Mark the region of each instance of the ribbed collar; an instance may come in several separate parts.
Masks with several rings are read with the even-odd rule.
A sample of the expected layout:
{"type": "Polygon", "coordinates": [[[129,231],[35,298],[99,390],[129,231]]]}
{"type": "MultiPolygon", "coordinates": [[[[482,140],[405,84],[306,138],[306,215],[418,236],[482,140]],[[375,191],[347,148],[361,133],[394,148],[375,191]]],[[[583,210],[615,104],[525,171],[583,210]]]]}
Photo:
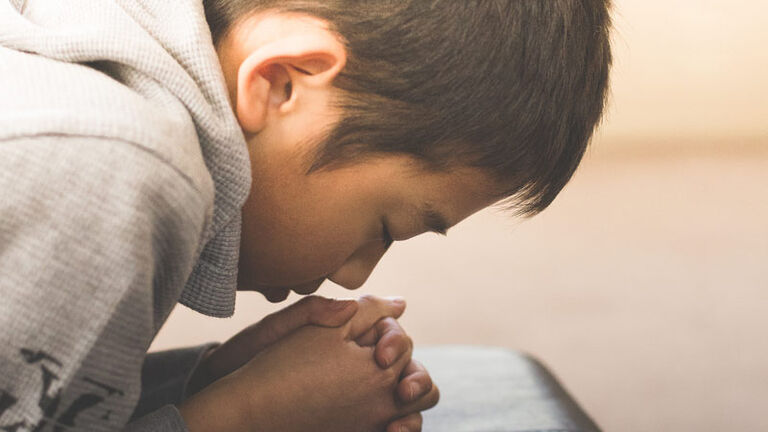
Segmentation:
{"type": "Polygon", "coordinates": [[[181,295],[181,303],[203,314],[219,317],[231,316],[234,312],[241,223],[241,210],[249,191],[251,180],[250,163],[244,137],[230,106],[226,85],[200,0],[121,0],[109,1],[97,0],[37,1],[11,0],[10,6],[21,13],[34,15],[47,24],[45,28],[34,26],[21,20],[13,21],[15,28],[4,28],[2,34],[4,42],[21,50],[38,53],[61,61],[83,63],[105,60],[127,67],[151,77],[176,97],[185,107],[195,126],[203,156],[215,188],[214,209],[200,248],[199,259],[181,295]]]}

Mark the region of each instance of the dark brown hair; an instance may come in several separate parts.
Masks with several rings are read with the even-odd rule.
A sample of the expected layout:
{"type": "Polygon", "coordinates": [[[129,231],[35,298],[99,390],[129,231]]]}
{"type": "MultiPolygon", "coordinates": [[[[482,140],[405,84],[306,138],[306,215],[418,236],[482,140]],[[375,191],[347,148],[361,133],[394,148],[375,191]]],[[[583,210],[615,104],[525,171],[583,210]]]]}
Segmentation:
{"type": "Polygon", "coordinates": [[[204,0],[206,15],[216,44],[238,20],[267,8],[308,13],[329,21],[348,48],[348,64],[333,84],[342,90],[343,120],[326,135],[311,170],[375,154],[391,153],[412,155],[436,170],[458,165],[480,168],[504,187],[502,194],[519,213],[532,216],[547,207],[571,178],[602,115],[606,101],[611,61],[609,0],[204,0]]]}

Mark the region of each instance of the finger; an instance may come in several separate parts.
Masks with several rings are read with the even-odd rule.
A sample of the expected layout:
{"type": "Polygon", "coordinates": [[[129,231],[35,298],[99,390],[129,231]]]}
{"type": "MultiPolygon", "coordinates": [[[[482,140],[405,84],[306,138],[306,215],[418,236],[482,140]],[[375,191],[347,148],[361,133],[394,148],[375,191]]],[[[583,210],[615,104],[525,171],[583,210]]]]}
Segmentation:
{"type": "Polygon", "coordinates": [[[316,296],[308,296],[293,304],[264,318],[255,328],[255,334],[251,343],[257,345],[259,349],[263,348],[273,343],[299,328],[310,324],[328,327],[338,327],[348,322],[356,314],[358,303],[354,300],[337,300],[316,296]]]}
{"type": "Polygon", "coordinates": [[[302,300],[307,301],[307,310],[306,314],[308,318],[306,324],[328,327],[338,327],[347,323],[355,314],[358,308],[358,304],[356,300],[352,299],[330,299],[318,296],[310,296],[302,300]]]}
{"type": "Polygon", "coordinates": [[[423,418],[421,414],[417,412],[393,421],[386,427],[386,432],[402,432],[406,431],[411,432],[421,432],[423,423],[423,418]]]}
{"type": "Polygon", "coordinates": [[[375,346],[379,339],[379,335],[376,325],[366,332],[361,336],[356,339],[357,344],[362,347],[371,347],[375,346]]]}
{"type": "Polygon", "coordinates": [[[301,327],[312,324],[330,327],[337,327],[346,324],[356,312],[358,305],[357,300],[333,300],[318,296],[308,296],[295,303],[283,309],[264,317],[261,321],[248,327],[214,350],[207,358],[208,367],[216,378],[223,376],[240,367],[262,350],[301,327]]]}
{"type": "Polygon", "coordinates": [[[380,336],[375,349],[374,356],[380,367],[386,368],[391,365],[403,355],[411,351],[413,347],[413,343],[399,324],[394,318],[388,317],[380,320],[374,327],[378,335],[380,336]]]}
{"type": "Polygon", "coordinates": [[[397,387],[397,394],[400,402],[405,404],[411,403],[425,396],[432,390],[433,384],[431,377],[422,364],[415,360],[412,360],[406,367],[403,372],[403,376],[397,387]]]}
{"type": "Polygon", "coordinates": [[[413,402],[403,405],[399,409],[399,415],[404,416],[427,410],[435,406],[439,401],[440,395],[438,387],[433,384],[429,392],[424,396],[413,402]]]}
{"type": "Polygon", "coordinates": [[[401,378],[406,367],[411,363],[411,359],[413,350],[413,346],[409,343],[406,348],[405,352],[401,354],[398,358],[387,367],[383,368],[390,370],[394,374],[394,378],[393,383],[398,382],[401,378]]]}
{"type": "MultiPolygon", "coordinates": [[[[362,335],[355,340],[361,346],[375,346],[379,341],[381,337],[383,332],[387,327],[387,325],[391,325],[391,322],[383,323],[384,319],[377,322],[372,328],[367,331],[362,335]]],[[[396,320],[394,320],[395,324],[400,327],[396,320]]]]}
{"type": "Polygon", "coordinates": [[[387,317],[399,318],[405,310],[406,305],[404,299],[400,298],[382,298],[366,295],[358,299],[358,308],[357,312],[350,322],[350,327],[347,335],[349,340],[356,340],[371,329],[380,319],[387,317]]]}

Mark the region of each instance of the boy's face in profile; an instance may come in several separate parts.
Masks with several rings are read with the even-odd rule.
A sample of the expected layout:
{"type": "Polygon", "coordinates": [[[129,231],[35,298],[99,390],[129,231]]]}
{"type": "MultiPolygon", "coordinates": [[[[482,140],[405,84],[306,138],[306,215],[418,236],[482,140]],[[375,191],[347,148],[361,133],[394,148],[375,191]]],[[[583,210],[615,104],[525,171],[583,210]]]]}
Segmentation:
{"type": "Polygon", "coordinates": [[[219,46],[218,51],[234,109],[247,140],[251,159],[253,182],[250,195],[244,207],[239,278],[240,289],[261,291],[271,302],[283,301],[292,291],[302,294],[313,293],[326,278],[346,288],[355,289],[362,285],[393,240],[403,240],[428,231],[440,232],[496,201],[491,196],[492,182],[477,169],[452,169],[445,172],[428,171],[411,157],[398,155],[372,156],[343,165],[306,174],[313,154],[324,132],[342,118],[332,102],[338,91],[331,84],[346,62],[345,48],[322,21],[299,15],[270,13],[258,15],[235,27],[219,46]]]}
{"type": "Polygon", "coordinates": [[[258,290],[273,302],[284,300],[291,290],[300,294],[313,293],[326,278],[348,289],[355,289],[362,285],[390,244],[389,235],[394,240],[404,240],[428,231],[443,231],[480,209],[492,204],[492,200],[485,197],[484,178],[476,172],[468,171],[439,174],[425,171],[406,157],[393,156],[371,159],[340,168],[308,174],[301,154],[287,151],[266,159],[253,159],[254,182],[250,196],[243,210],[243,232],[241,249],[240,278],[241,289],[258,290]]]}

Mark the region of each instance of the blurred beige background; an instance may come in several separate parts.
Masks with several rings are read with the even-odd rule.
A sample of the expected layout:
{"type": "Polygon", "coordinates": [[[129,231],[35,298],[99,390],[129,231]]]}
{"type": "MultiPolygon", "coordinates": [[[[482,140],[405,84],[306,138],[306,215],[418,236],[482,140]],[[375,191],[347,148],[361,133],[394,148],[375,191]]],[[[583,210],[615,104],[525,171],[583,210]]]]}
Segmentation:
{"type": "MultiPolygon", "coordinates": [[[[725,430],[753,431],[768,430],[768,417],[763,412],[768,400],[768,160],[768,4],[756,0],[733,2],[706,0],[617,0],[614,15],[615,62],[611,103],[606,119],[577,175],[551,208],[532,220],[520,221],[495,211],[484,211],[452,229],[446,240],[430,234],[394,246],[361,292],[405,296],[410,303],[403,324],[418,344],[467,343],[505,346],[530,352],[546,363],[606,431],[725,430]]],[[[224,320],[205,318],[182,307],[176,309],[152,347],[158,349],[222,340],[276,308],[256,293],[239,294],[236,317],[224,320]]],[[[351,293],[327,284],[318,293],[330,296],[347,296],[351,293]]]]}

